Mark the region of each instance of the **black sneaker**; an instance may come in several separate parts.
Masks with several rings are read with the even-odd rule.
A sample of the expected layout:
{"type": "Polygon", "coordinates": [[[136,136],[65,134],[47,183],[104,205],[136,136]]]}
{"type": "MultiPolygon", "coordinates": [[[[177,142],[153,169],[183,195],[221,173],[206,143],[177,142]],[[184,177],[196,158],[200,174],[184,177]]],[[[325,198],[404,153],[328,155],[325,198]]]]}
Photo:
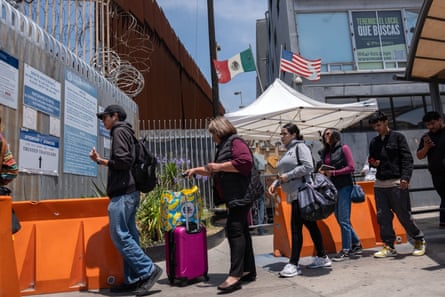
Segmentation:
{"type": "Polygon", "coordinates": [[[114,286],[110,288],[110,292],[116,293],[127,292],[132,292],[138,288],[139,282],[135,282],[137,283],[129,284],[123,283],[119,285],[114,286]]]}
{"type": "Polygon", "coordinates": [[[140,282],[140,285],[134,292],[136,296],[145,296],[150,294],[150,290],[160,277],[163,271],[158,265],[154,264],[154,269],[152,273],[148,279],[140,282]]]}
{"type": "Polygon", "coordinates": [[[348,250],[341,250],[336,256],[332,258],[332,260],[337,262],[344,261],[345,259],[350,257],[350,251],[348,250]]]}
{"type": "Polygon", "coordinates": [[[351,253],[353,253],[355,255],[361,255],[363,252],[362,245],[360,244],[356,245],[352,245],[351,253]]]}

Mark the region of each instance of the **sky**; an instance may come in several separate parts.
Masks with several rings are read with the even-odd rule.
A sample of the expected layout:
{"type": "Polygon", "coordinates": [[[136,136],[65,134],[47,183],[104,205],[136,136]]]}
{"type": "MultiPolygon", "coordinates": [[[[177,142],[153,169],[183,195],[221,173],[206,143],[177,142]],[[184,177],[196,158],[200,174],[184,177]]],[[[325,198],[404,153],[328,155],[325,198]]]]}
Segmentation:
{"type": "MultiPolygon", "coordinates": [[[[265,13],[267,9],[267,0],[214,0],[215,39],[221,50],[217,52],[218,60],[226,60],[251,46],[254,57],[256,60],[256,19],[265,19],[265,13]]],[[[207,0],[157,0],[158,5],[160,6],[174,31],[211,85],[211,76],[208,31],[207,0]]],[[[227,83],[219,85],[219,91],[220,99],[227,112],[232,112],[238,110],[241,103],[245,106],[251,103],[256,97],[256,72],[240,73],[227,83]],[[234,92],[242,92],[236,96],[234,92]]]]}

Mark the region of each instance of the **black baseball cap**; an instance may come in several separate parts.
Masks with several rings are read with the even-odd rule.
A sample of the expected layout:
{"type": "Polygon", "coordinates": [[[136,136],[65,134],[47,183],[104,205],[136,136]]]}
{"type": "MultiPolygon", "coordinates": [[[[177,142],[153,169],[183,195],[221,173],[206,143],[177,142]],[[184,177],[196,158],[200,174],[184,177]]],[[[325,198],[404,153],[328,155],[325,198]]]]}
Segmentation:
{"type": "Polygon", "coordinates": [[[108,105],[103,112],[100,112],[96,114],[99,119],[102,120],[105,115],[113,115],[114,113],[118,113],[120,122],[121,121],[123,121],[126,119],[127,115],[124,109],[119,105],[108,105]]]}

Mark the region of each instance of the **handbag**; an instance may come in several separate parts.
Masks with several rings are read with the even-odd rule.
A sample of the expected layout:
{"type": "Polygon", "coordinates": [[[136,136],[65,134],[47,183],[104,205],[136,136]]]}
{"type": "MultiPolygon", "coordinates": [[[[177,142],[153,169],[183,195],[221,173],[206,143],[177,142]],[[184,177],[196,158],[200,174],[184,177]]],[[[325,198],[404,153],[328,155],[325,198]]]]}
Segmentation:
{"type": "Polygon", "coordinates": [[[361,186],[357,184],[356,183],[354,176],[353,177],[353,187],[351,193],[351,201],[354,203],[361,203],[365,201],[365,193],[361,186]]]}
{"type": "Polygon", "coordinates": [[[180,225],[194,224],[199,225],[199,222],[202,216],[203,208],[203,203],[200,195],[198,186],[195,185],[191,188],[183,189],[179,191],[173,191],[165,190],[162,194],[160,204],[160,209],[161,227],[163,231],[169,231],[180,225]]]}
{"type": "Polygon", "coordinates": [[[297,196],[297,201],[301,217],[306,220],[313,221],[324,219],[334,212],[337,201],[337,190],[330,180],[324,175],[316,172],[313,177],[313,183],[305,182],[303,186],[299,188],[297,196]]]}
{"type": "Polygon", "coordinates": [[[250,181],[248,187],[246,191],[245,198],[247,198],[252,202],[253,202],[260,198],[264,193],[264,187],[262,183],[261,182],[261,178],[259,172],[254,168],[256,167],[252,166],[251,173],[250,181]]]}

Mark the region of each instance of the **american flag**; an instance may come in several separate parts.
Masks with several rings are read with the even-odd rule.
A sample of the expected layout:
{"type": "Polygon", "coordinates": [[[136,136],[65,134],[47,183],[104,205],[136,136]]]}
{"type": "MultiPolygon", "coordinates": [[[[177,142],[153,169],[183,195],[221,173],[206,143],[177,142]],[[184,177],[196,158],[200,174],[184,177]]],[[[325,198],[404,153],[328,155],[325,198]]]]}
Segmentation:
{"type": "Polygon", "coordinates": [[[280,70],[283,71],[298,74],[304,77],[309,80],[319,80],[320,78],[321,59],[313,60],[308,60],[296,54],[289,51],[283,49],[280,62],[280,70]]]}

